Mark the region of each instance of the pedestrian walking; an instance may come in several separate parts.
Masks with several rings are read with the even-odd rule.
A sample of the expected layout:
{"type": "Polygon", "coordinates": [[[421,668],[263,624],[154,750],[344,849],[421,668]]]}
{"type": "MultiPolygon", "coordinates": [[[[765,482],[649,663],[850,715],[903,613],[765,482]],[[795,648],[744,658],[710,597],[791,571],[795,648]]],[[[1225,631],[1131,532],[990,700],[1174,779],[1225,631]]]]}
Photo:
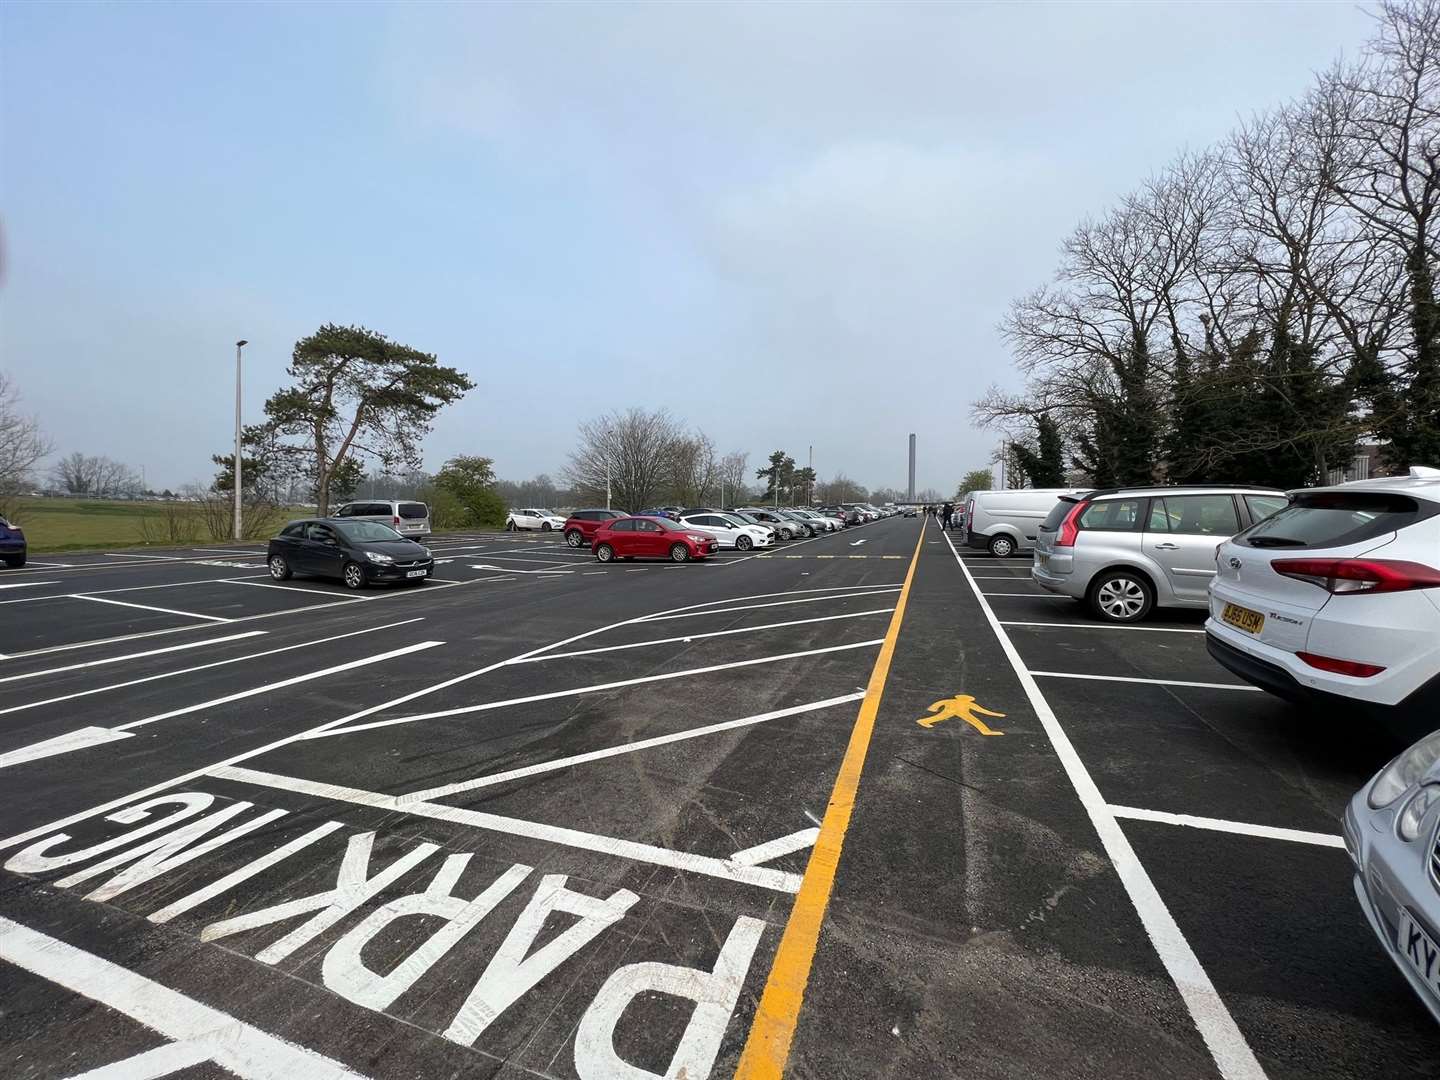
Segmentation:
{"type": "Polygon", "coordinates": [[[951,528],[951,521],[954,507],[953,504],[947,501],[943,506],[941,511],[943,519],[943,528],[947,530],[951,528]]]}

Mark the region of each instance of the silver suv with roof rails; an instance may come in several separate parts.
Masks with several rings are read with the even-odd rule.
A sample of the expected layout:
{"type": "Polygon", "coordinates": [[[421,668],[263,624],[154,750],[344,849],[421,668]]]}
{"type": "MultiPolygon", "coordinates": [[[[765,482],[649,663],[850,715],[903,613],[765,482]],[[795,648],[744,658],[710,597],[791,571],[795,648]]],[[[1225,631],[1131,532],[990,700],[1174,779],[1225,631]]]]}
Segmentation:
{"type": "Polygon", "coordinates": [[[1216,572],[1216,547],[1226,539],[1286,507],[1289,497],[1277,489],[1229,485],[1101,489],[1062,497],[1038,528],[1031,576],[1042,588],[1083,601],[1098,618],[1114,623],[1133,623],[1145,618],[1157,607],[1208,607],[1207,589],[1216,572]]]}

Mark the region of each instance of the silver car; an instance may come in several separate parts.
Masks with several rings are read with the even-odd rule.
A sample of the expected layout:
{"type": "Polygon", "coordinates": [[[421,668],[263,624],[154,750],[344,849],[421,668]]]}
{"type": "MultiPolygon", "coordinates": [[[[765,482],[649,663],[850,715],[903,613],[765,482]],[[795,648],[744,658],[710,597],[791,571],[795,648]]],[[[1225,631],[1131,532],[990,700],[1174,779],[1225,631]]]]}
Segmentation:
{"type": "Polygon", "coordinates": [[[1383,948],[1435,1018],[1440,1022],[1440,834],[1440,732],[1431,733],[1394,759],[1354,796],[1343,818],[1344,843],[1355,867],[1353,886],[1358,902],[1383,948]]]}
{"type": "Polygon", "coordinates": [[[1216,570],[1216,548],[1222,541],[1288,505],[1286,493],[1272,489],[1230,486],[1187,486],[1096,490],[1083,494],[1063,496],[1037,529],[1031,577],[1046,590],[1083,600],[1100,620],[1126,624],[1146,618],[1155,607],[1208,608],[1207,587],[1216,570]]]}

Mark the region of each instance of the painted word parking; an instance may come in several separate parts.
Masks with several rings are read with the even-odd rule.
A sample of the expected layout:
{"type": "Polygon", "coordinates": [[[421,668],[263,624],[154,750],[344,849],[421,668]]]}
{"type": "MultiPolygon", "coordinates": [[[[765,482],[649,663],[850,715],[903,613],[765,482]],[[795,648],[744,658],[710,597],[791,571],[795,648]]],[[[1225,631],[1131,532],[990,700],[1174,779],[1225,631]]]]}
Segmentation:
{"type": "Polygon", "coordinates": [[[1440,1055],[1437,1033],[1355,906],[1336,816],[1371,744],[1329,745],[1291,708],[1206,667],[1199,618],[1170,614],[1123,632],[1094,621],[1030,584],[1027,563],[960,547],[932,521],[897,516],[785,547],[676,566],[661,560],[602,565],[543,533],[436,538],[434,579],[356,594],[320,578],[274,581],[244,549],[180,551],[145,560],[80,558],[37,572],[0,645],[0,1076],[30,1078],[474,1076],[580,1078],[973,1076],[1427,1076],[1440,1055]],[[1299,948],[1300,923],[1321,937],[1299,948]]]}

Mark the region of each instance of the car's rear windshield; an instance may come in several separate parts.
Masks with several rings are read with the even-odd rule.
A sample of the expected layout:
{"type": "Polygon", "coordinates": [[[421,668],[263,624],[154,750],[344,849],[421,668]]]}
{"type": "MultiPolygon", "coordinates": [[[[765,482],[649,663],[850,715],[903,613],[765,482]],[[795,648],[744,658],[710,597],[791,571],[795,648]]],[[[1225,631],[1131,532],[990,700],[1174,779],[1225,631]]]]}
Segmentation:
{"type": "Polygon", "coordinates": [[[426,504],[415,502],[410,502],[406,503],[400,503],[398,507],[399,516],[404,519],[422,519],[428,517],[428,508],[426,504]]]}
{"type": "Polygon", "coordinates": [[[349,539],[353,541],[384,541],[402,539],[401,535],[391,527],[375,521],[355,520],[338,520],[333,522],[334,526],[349,539]]]}
{"type": "Polygon", "coordinates": [[[1381,492],[1322,492],[1298,495],[1290,505],[1236,537],[1237,542],[1256,548],[1302,548],[1343,547],[1378,538],[1440,513],[1440,504],[1425,502],[1404,495],[1381,492]]]}
{"type": "Polygon", "coordinates": [[[1074,506],[1076,500],[1062,498],[1049,512],[1039,528],[1049,531],[1057,531],[1067,515],[1074,506]]]}

